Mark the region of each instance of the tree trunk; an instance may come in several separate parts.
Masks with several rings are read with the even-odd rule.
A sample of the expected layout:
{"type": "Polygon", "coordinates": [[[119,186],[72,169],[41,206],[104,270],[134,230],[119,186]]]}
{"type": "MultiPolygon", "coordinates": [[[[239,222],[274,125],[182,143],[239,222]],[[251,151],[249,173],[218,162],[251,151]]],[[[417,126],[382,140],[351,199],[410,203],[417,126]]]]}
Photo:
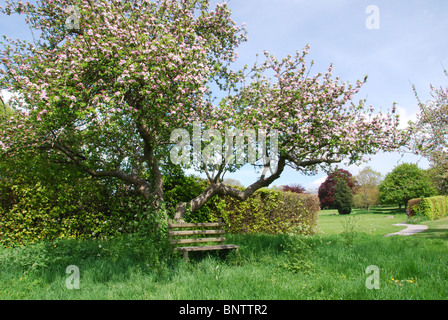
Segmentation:
{"type": "Polygon", "coordinates": [[[201,208],[201,207],[215,195],[227,195],[237,199],[243,201],[250,197],[254,192],[263,187],[267,187],[280,176],[284,169],[286,161],[286,157],[280,157],[279,160],[277,170],[274,174],[266,178],[262,175],[260,179],[248,187],[243,191],[219,182],[215,183],[212,181],[211,183],[200,195],[193,199],[188,203],[182,202],[177,206],[174,219],[178,221],[184,218],[187,211],[187,205],[189,205],[190,211],[194,212],[201,208]]]}

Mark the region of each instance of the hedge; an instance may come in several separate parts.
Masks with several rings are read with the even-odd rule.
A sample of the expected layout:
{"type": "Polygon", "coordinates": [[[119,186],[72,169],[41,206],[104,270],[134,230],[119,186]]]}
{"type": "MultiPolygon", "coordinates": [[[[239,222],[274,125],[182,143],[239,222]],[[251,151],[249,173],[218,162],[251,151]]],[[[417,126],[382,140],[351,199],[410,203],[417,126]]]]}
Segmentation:
{"type": "Polygon", "coordinates": [[[409,200],[407,212],[408,216],[423,215],[427,217],[428,219],[433,220],[439,219],[448,215],[448,196],[433,196],[435,197],[413,199],[409,200]]]}
{"type": "Polygon", "coordinates": [[[42,240],[51,240],[59,238],[76,238],[81,239],[103,237],[110,237],[134,231],[142,225],[148,219],[143,216],[149,212],[145,202],[124,188],[113,190],[99,180],[89,179],[71,180],[53,187],[39,183],[32,185],[13,185],[0,180],[0,245],[15,246],[42,240]]]}
{"type": "Polygon", "coordinates": [[[245,233],[264,233],[273,234],[295,232],[301,234],[314,234],[317,228],[317,216],[320,209],[320,201],[316,195],[305,194],[301,194],[263,188],[254,193],[252,196],[245,201],[240,201],[230,197],[221,197],[222,201],[215,207],[214,214],[214,218],[223,218],[227,225],[228,232],[238,234],[245,233]]]}
{"type": "MultiPolygon", "coordinates": [[[[127,233],[153,231],[159,219],[144,200],[124,185],[111,181],[107,182],[90,178],[73,178],[61,181],[57,184],[44,183],[14,185],[4,179],[0,179],[0,245],[15,246],[37,241],[64,238],[109,238],[127,233]]],[[[259,190],[247,200],[242,202],[229,197],[215,196],[199,212],[189,213],[186,218],[189,222],[215,221],[221,216],[227,224],[229,233],[267,233],[272,234],[294,232],[305,234],[311,234],[315,232],[320,204],[317,196],[269,189],[265,188],[259,190]]],[[[166,181],[166,205],[173,207],[177,203],[197,195],[204,189],[204,182],[198,178],[188,179],[181,177],[172,182],[166,181]]]]}

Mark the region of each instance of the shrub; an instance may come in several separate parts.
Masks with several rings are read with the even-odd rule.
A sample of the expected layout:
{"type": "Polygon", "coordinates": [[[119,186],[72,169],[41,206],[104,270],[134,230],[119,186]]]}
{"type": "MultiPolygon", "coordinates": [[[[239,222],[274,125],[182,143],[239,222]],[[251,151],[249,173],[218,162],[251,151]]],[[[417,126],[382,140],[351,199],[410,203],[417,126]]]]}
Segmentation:
{"type": "Polygon", "coordinates": [[[408,203],[408,211],[407,209],[408,216],[422,215],[427,217],[428,219],[433,220],[439,219],[448,215],[448,196],[436,196],[434,197],[425,198],[411,199],[408,203]]]}
{"type": "Polygon", "coordinates": [[[406,212],[408,217],[419,215],[419,212],[420,204],[422,200],[422,198],[415,198],[417,199],[412,199],[408,201],[407,206],[406,212]]]}
{"type": "Polygon", "coordinates": [[[89,178],[80,178],[62,182],[57,185],[50,185],[41,183],[14,185],[3,184],[2,189],[6,190],[11,189],[14,196],[4,203],[0,209],[0,244],[7,245],[19,245],[42,240],[49,240],[65,238],[80,238],[113,237],[123,233],[136,232],[143,227],[147,227],[147,220],[152,221],[151,211],[146,202],[135,194],[124,185],[109,185],[101,181],[89,178]]]}
{"type": "MultiPolygon", "coordinates": [[[[192,175],[188,176],[181,172],[175,172],[164,177],[164,200],[171,215],[174,216],[175,209],[180,202],[187,202],[201,194],[208,184],[208,181],[192,175]]],[[[188,222],[192,222],[196,223],[201,222],[208,222],[212,217],[212,213],[211,209],[213,202],[218,197],[215,197],[194,213],[188,213],[185,219],[188,222]]]]}
{"type": "Polygon", "coordinates": [[[318,190],[318,194],[321,204],[322,208],[336,208],[334,201],[335,189],[336,185],[339,180],[345,180],[350,188],[352,190],[355,186],[355,182],[353,178],[351,173],[342,169],[338,169],[333,172],[329,174],[324,182],[320,186],[318,190]]]}
{"type": "Polygon", "coordinates": [[[284,191],[288,191],[296,193],[306,193],[306,189],[302,186],[298,184],[294,184],[292,185],[288,185],[282,186],[282,190],[284,191]]]}
{"type": "Polygon", "coordinates": [[[434,196],[436,197],[432,197],[423,199],[422,204],[423,202],[422,210],[423,208],[423,214],[429,218],[430,220],[434,220],[439,219],[447,215],[448,205],[448,197],[444,196],[434,196]]]}
{"type": "Polygon", "coordinates": [[[219,217],[223,218],[227,225],[228,231],[232,233],[264,233],[273,234],[293,232],[300,234],[314,234],[317,224],[317,214],[320,209],[320,204],[317,196],[313,195],[288,192],[263,188],[254,193],[250,198],[243,202],[229,197],[221,197],[222,201],[217,203],[215,210],[215,220],[219,217]]]}
{"type": "Polygon", "coordinates": [[[336,185],[334,195],[334,202],[335,206],[339,213],[340,214],[350,214],[351,212],[353,201],[353,197],[352,192],[346,181],[341,179],[336,185]]]}

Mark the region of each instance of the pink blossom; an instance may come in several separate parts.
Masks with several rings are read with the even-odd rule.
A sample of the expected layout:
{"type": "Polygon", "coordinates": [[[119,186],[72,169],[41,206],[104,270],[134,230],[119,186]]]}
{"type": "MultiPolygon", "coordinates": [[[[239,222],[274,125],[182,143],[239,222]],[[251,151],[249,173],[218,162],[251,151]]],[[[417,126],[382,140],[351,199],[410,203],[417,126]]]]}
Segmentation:
{"type": "Polygon", "coordinates": [[[44,89],[41,93],[39,97],[39,98],[43,100],[47,100],[48,98],[46,94],[46,90],[44,89]]]}

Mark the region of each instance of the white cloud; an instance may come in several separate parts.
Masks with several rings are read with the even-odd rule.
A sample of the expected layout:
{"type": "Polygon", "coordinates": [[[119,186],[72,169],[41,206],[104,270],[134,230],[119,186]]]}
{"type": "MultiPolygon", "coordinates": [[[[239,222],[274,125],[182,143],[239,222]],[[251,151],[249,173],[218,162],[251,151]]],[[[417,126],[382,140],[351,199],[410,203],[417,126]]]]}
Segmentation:
{"type": "Polygon", "coordinates": [[[398,106],[397,105],[397,110],[400,117],[400,122],[399,127],[400,129],[404,129],[408,127],[408,123],[409,121],[413,121],[413,122],[417,120],[417,113],[414,113],[408,114],[408,112],[404,107],[398,106]]]}
{"type": "Polygon", "coordinates": [[[322,183],[326,180],[327,176],[322,176],[324,177],[321,177],[309,183],[308,186],[311,189],[318,189],[322,183]]]}
{"type": "Polygon", "coordinates": [[[6,90],[3,89],[0,91],[0,95],[3,101],[6,103],[9,101],[12,96],[12,93],[6,90]]]}

